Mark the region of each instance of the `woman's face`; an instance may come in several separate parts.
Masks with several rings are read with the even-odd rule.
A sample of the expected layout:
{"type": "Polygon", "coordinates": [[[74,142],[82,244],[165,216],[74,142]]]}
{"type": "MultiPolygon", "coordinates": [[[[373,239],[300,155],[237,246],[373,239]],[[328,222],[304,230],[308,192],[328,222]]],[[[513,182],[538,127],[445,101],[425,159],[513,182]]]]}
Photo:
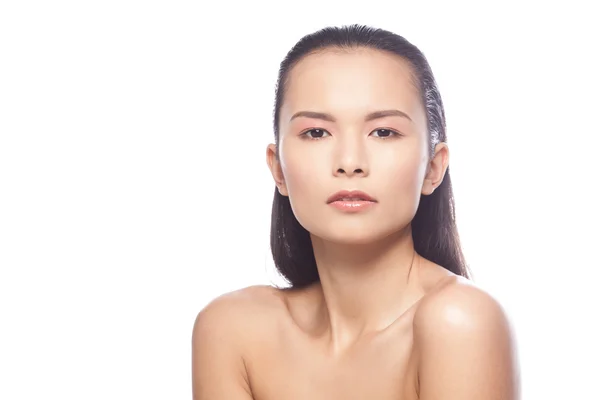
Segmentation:
{"type": "Polygon", "coordinates": [[[361,49],[350,52],[328,51],[306,57],[292,69],[280,114],[280,160],[275,160],[275,145],[268,145],[267,159],[281,194],[288,196],[294,213],[300,224],[312,234],[325,240],[341,243],[365,243],[377,240],[401,230],[407,226],[415,215],[421,194],[429,194],[440,183],[447,164],[447,150],[444,145],[436,147],[436,160],[429,162],[428,141],[426,116],[417,90],[412,83],[410,66],[402,59],[377,50],[361,49]],[[377,201],[362,211],[347,212],[328,204],[328,197],[341,190],[361,190],[377,201]],[[383,115],[371,114],[391,110],[383,115]]]}

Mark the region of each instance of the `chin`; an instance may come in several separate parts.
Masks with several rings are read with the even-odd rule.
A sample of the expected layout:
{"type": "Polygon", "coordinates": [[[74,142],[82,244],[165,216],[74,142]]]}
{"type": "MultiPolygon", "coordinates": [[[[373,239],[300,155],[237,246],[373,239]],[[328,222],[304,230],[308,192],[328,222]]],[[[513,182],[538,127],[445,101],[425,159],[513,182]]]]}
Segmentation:
{"type": "Polygon", "coordinates": [[[367,229],[341,229],[334,231],[326,231],[320,230],[317,232],[310,234],[314,237],[319,238],[316,240],[321,240],[325,242],[333,243],[341,245],[365,245],[377,242],[389,236],[392,232],[374,231],[370,231],[367,229]]]}

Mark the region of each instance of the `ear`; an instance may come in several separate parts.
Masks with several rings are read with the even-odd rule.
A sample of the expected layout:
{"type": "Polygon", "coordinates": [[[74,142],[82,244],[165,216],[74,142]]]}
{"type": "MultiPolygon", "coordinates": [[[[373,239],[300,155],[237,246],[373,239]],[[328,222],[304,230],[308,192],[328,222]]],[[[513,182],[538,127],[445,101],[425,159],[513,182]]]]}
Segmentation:
{"type": "Polygon", "coordinates": [[[438,143],[435,149],[433,158],[429,161],[426,175],[423,183],[422,194],[427,195],[431,195],[434,191],[443,181],[449,162],[449,150],[446,143],[438,143]]]}
{"type": "Polygon", "coordinates": [[[275,144],[270,144],[267,146],[266,159],[267,163],[280,194],[284,196],[288,196],[287,188],[279,159],[277,155],[277,149],[275,144]]]}

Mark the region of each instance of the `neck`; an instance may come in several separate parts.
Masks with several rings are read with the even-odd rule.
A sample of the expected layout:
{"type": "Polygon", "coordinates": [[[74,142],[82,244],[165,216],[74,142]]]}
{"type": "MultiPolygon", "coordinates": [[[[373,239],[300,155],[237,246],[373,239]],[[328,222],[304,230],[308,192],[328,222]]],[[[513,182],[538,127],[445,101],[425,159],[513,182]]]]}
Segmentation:
{"type": "Polygon", "coordinates": [[[349,346],[365,334],[383,330],[397,319],[402,309],[406,309],[406,290],[408,286],[408,280],[412,267],[417,265],[419,257],[415,253],[410,228],[375,243],[363,244],[342,244],[329,242],[317,237],[311,237],[320,280],[318,288],[320,305],[333,350],[337,352],[349,346]]]}

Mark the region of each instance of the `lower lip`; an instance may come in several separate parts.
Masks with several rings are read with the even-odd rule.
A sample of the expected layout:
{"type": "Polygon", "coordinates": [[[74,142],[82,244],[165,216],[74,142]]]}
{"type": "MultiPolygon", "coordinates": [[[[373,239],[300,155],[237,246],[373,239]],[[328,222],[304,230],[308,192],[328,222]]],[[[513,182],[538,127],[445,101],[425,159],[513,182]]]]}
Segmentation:
{"type": "Polygon", "coordinates": [[[335,201],[328,204],[340,210],[348,212],[357,212],[365,210],[373,206],[376,203],[372,201],[335,201]]]}

